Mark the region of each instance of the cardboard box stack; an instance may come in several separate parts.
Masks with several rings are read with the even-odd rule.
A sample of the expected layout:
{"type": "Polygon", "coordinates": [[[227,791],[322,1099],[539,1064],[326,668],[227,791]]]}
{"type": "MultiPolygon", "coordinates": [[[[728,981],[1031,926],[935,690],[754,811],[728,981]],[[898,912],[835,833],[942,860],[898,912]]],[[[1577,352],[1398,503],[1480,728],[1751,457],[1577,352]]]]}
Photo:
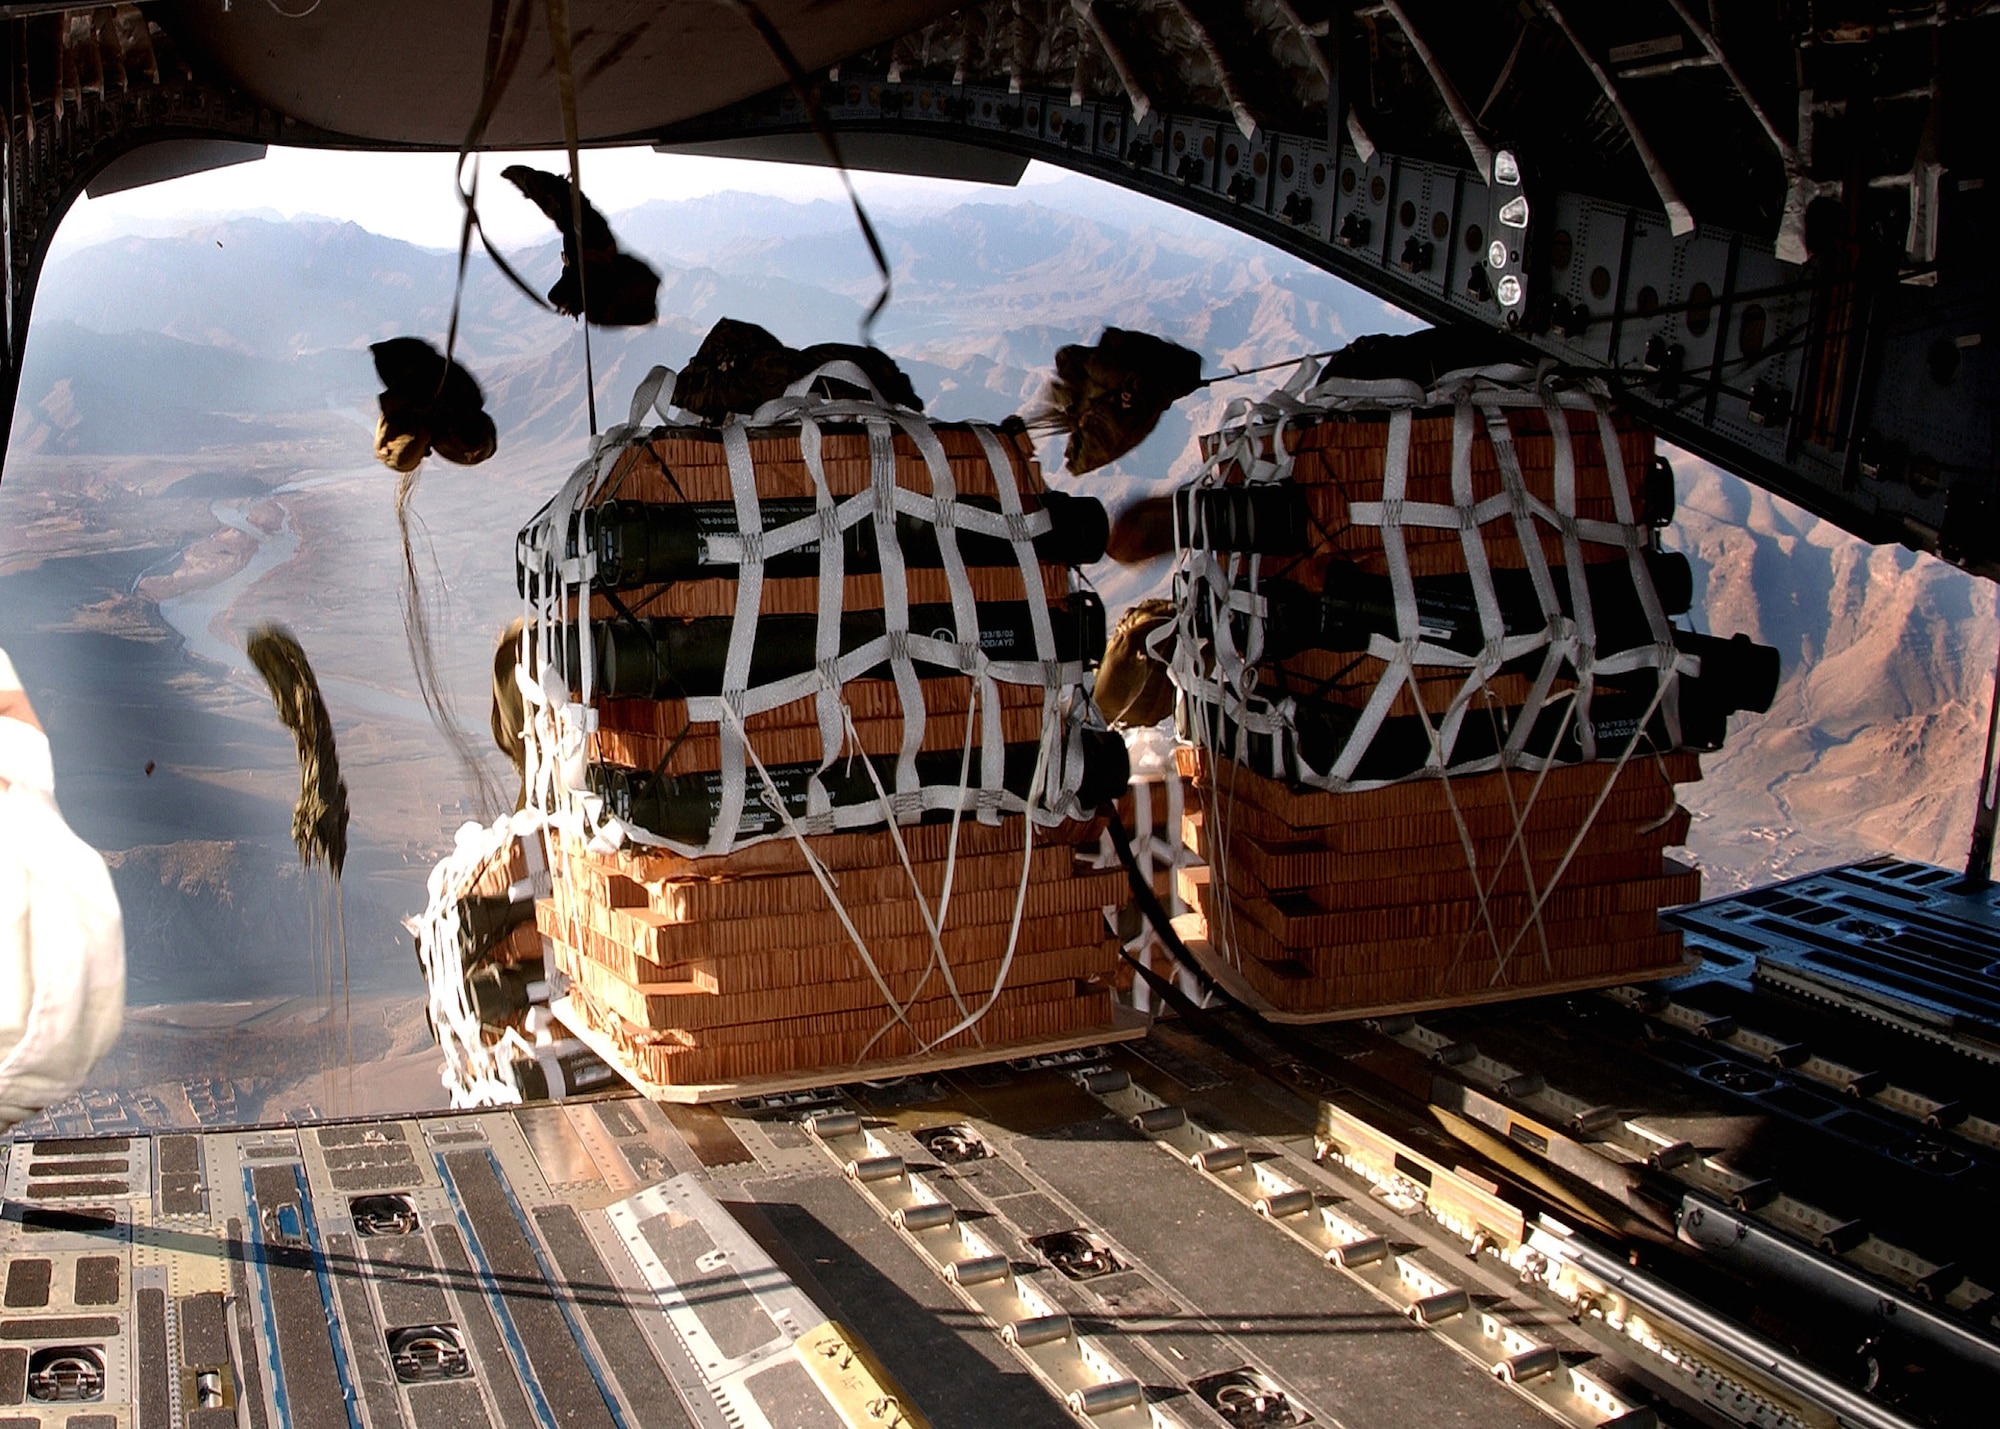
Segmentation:
{"type": "MultiPolygon", "coordinates": [[[[668,1095],[741,1093],[893,1074],[937,1062],[1022,1056],[1048,1046],[1074,1046],[1113,1032],[1111,981],[1119,961],[1100,909],[1121,899],[1123,876],[1078,865],[1076,845],[1097,840],[1097,823],[1077,820],[1029,829],[1019,814],[980,824],[969,796],[956,832],[944,821],[808,835],[808,847],[838,894],[839,909],[793,838],[740,839],[729,852],[699,858],[633,843],[609,855],[568,843],[556,851],[555,896],[538,906],[538,924],[570,986],[570,1012],[642,1087],[668,1095]],[[991,1007],[972,1030],[939,1040],[992,997],[991,1007]]],[[[600,699],[589,756],[597,766],[678,776],[716,769],[721,751],[717,725],[690,721],[685,700],[600,699]]],[[[730,474],[717,431],[690,427],[629,448],[598,499],[662,504],[731,502],[730,474]]],[[[1001,684],[998,708],[978,708],[969,677],[937,674],[922,679],[923,751],[961,753],[971,732],[975,783],[984,723],[997,719],[1008,746],[1032,745],[1043,733],[1043,687],[1001,684]]],[[[733,567],[726,575],[593,594],[594,619],[732,617],[738,596],[733,567]]],[[[893,679],[853,679],[842,688],[854,725],[836,773],[853,753],[894,756],[903,747],[903,708],[893,679]]],[[[809,697],[745,719],[750,744],[767,767],[820,761],[820,713],[809,697]]],[[[814,492],[796,432],[771,431],[750,440],[758,498],[810,501],[814,492]]],[[[825,479],[836,500],[868,489],[871,467],[867,432],[829,427],[823,445],[825,479]]],[[[936,424],[960,497],[994,497],[996,474],[971,430],[936,424]]],[[[819,609],[818,577],[765,574],[760,615],[811,615],[819,609]]],[[[1019,564],[969,569],[976,600],[1021,602],[1029,596],[1019,564]]],[[[998,472],[1034,511],[1041,486],[1026,437],[1000,432],[1012,469],[998,472]]],[[[897,484],[928,495],[930,472],[912,441],[895,436],[897,484]]],[[[882,577],[855,573],[844,580],[843,612],[882,608],[882,577]]],[[[942,570],[907,569],[910,605],[950,601],[942,570]]],[[[1068,568],[1044,562],[1036,576],[1051,603],[1071,598],[1068,568]]],[[[755,772],[746,808],[759,806],[755,772]]]]}
{"type": "MultiPolygon", "coordinates": [[[[1642,751],[1616,771],[1617,747],[1602,747],[1599,761],[1551,768],[1539,783],[1533,770],[1413,778],[1370,790],[1335,792],[1285,782],[1198,749],[1182,750],[1182,769],[1201,791],[1186,837],[1210,868],[1196,892],[1213,955],[1236,962],[1253,990],[1281,1013],[1308,1019],[1531,995],[1538,991],[1665,975],[1683,966],[1680,934],[1657,925],[1657,909],[1699,897],[1699,872],[1664,855],[1689,829],[1673,789],[1701,777],[1694,753],[1642,751]]],[[[1264,559],[1263,568],[1316,592],[1340,562],[1379,577],[1390,572],[1380,527],[1353,522],[1351,505],[1382,500],[1389,423],[1382,414],[1330,414],[1287,427],[1295,479],[1311,518],[1303,557],[1264,559]]],[[[1310,649],[1257,666],[1257,692],[1268,699],[1291,694],[1360,710],[1388,667],[1368,655],[1310,649]]],[[[1452,416],[1418,414],[1412,424],[1406,501],[1451,504],[1452,416]]],[[[1617,521],[1595,412],[1567,411],[1575,459],[1577,515],[1588,520],[1617,521]]],[[[1508,414],[1514,447],[1528,491],[1554,505],[1555,464],[1550,412],[1537,406],[1508,414]]],[[[1459,529],[1404,527],[1411,573],[1418,578],[1466,573],[1459,529]]],[[[1468,677],[1465,668],[1419,666],[1387,715],[1443,714],[1468,677]]],[[[1634,512],[1644,521],[1645,479],[1654,455],[1651,431],[1620,417],[1615,427],[1634,512]]],[[[1469,721],[1526,701],[1533,673],[1498,673],[1472,705],[1469,721]]],[[[1480,527],[1492,569],[1520,572],[1528,560],[1511,519],[1480,527]]],[[[1474,500],[1503,491],[1496,451],[1480,417],[1471,447],[1474,500]]],[[[1535,523],[1555,581],[1565,581],[1563,542],[1554,526],[1535,523]]],[[[1625,546],[1583,541],[1585,563],[1627,561],[1625,546]]]]}
{"type": "Polygon", "coordinates": [[[1535,775],[1520,770],[1451,780],[1422,780],[1348,793],[1295,788],[1228,761],[1215,766],[1193,750],[1184,752],[1184,768],[1203,792],[1202,808],[1191,816],[1190,840],[1210,866],[1210,879],[1196,890],[1212,944],[1233,946],[1250,986],[1282,1012],[1352,1015],[1428,1003],[1481,1001],[1677,969],[1683,958],[1680,934],[1657,925],[1657,910],[1699,897],[1699,873],[1663,853],[1685,839],[1690,815],[1675,802],[1674,785],[1699,778],[1696,757],[1686,752],[1629,762],[1579,843],[1576,831],[1612,772],[1605,762],[1551,769],[1516,838],[1516,811],[1527,806],[1535,775]],[[1558,881],[1554,875],[1574,843],[1576,850],[1558,881]],[[1538,919],[1530,916],[1535,898],[1545,893],[1538,919]]]}

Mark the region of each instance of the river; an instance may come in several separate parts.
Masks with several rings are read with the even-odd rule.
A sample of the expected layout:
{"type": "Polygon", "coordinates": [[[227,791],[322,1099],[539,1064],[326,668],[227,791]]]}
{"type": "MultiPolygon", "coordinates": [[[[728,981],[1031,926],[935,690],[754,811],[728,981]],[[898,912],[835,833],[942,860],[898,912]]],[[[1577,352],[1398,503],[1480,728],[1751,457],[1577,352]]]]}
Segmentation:
{"type": "MultiPolygon", "coordinates": [[[[291,563],[299,552],[300,538],[283,495],[350,478],[330,474],[281,485],[266,497],[230,497],[213,500],[210,511],[221,526],[246,534],[258,543],[252,557],[241,569],[215,584],[158,602],[161,617],[184,638],[186,654],[221,666],[239,681],[261,690],[262,684],[242,646],[242,633],[231,628],[230,612],[260,581],[291,563]],[[250,507],[265,499],[273,500],[283,514],[278,530],[266,533],[248,518],[250,507]]],[[[430,718],[421,701],[318,668],[321,690],[334,716],[363,715],[428,725],[430,718]]]]}

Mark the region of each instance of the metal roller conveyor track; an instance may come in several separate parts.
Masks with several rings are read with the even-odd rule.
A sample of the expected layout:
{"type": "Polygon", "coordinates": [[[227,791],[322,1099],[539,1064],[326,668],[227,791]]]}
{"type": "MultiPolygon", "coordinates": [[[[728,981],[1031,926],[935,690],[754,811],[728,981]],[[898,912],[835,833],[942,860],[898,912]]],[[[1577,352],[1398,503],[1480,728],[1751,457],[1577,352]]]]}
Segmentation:
{"type": "Polygon", "coordinates": [[[296,1127],[214,1128],[5,1145],[0,1414],[105,1413],[133,1429],[186,1422],[188,1429],[593,1424],[625,1429],[757,1429],[824,1424],[1033,1429],[1059,1422],[1193,1429],[1392,1428],[1431,1418],[1516,1429],[1539,1423],[1765,1429],[1940,1427],[1994,1382],[1993,1268],[1971,1227],[1990,1202],[1994,1068],[1922,1020],[1866,1015],[1763,974],[1807,953],[1757,922],[1816,929],[1854,949],[1915,932],[1904,953],[1937,956],[1982,915],[1917,867],[1874,865],[1674,914],[1717,955],[1700,973],[1657,986],[1305,1029],[1185,1005],[1138,1041],[1007,1063],[710,1106],[663,1107],[628,1097],[296,1127]],[[1850,899],[1925,915],[1892,920],[1850,899]],[[1766,941],[1756,958],[1720,935],[1766,941]]]}

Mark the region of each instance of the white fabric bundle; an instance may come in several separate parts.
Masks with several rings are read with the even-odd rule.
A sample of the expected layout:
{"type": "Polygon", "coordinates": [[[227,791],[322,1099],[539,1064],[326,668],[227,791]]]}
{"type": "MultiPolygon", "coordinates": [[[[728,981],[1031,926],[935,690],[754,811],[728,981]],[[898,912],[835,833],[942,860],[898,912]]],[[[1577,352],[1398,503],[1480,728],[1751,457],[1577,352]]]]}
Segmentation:
{"type": "MultiPolygon", "coordinates": [[[[126,968],[121,914],[108,871],[101,857],[72,832],[55,804],[51,753],[46,735],[22,719],[0,716],[0,1130],[73,1093],[121,1030],[126,968]]],[[[21,689],[10,660],[0,651],[0,697],[21,689]]]]}

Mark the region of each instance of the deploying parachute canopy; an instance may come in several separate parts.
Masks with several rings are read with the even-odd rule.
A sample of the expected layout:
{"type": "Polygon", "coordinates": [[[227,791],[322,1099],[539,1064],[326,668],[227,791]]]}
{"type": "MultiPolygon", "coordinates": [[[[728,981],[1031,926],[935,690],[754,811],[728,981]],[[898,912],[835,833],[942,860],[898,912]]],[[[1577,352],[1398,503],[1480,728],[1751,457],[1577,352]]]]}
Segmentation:
{"type": "Polygon", "coordinates": [[[1043,409],[1028,421],[1031,427],[1067,433],[1065,465],[1072,474],[1083,474],[1111,463],[1148,437],[1170,404],[1201,386],[1201,357],[1195,352],[1151,335],[1107,326],[1096,346],[1068,345],[1057,350],[1056,371],[1043,409]]]}
{"type": "Polygon", "coordinates": [[[1447,373],[1517,361],[1521,350],[1519,344],[1496,332],[1487,329],[1446,327],[1401,334],[1365,334],[1330,355],[1320,371],[1318,381],[1323,383],[1335,378],[1363,381],[1394,379],[1412,382],[1428,391],[1447,373]]]}
{"type": "Polygon", "coordinates": [[[1155,598],[1138,601],[1121,616],[1107,643],[1093,691],[1093,700],[1106,721],[1114,727],[1139,728],[1159,723],[1173,713],[1174,691],[1167,658],[1151,649],[1148,638],[1162,632],[1170,651],[1177,611],[1173,601],[1155,598]]]}
{"type": "MultiPolygon", "coordinates": [[[[725,317],[717,321],[676,382],[673,404],[705,420],[720,422],[732,413],[749,414],[785,394],[793,383],[831,362],[851,362],[867,376],[878,395],[893,405],[920,412],[924,406],[907,376],[888,355],[877,348],[845,343],[818,343],[801,350],[791,348],[759,325],[725,317]]],[[[818,385],[824,396],[857,398],[868,395],[852,384],[823,377],[818,385]]]]}
{"type": "Polygon", "coordinates": [[[650,325],[657,320],[658,273],[641,260],[621,251],[607,222],[587,198],[574,194],[568,178],[515,164],[501,172],[554,223],[564,239],[562,274],[546,296],[549,303],[564,316],[582,316],[591,324],[610,327],[650,325]],[[572,215],[581,213],[580,234],[572,215]]]}
{"type": "Polygon", "coordinates": [[[294,737],[300,764],[301,785],[293,822],[293,838],[306,865],[324,860],[338,878],[344,866],[349,815],[346,786],[341,778],[330,720],[315,677],[301,646],[289,632],[271,625],[254,630],[245,649],[268,686],[281,721],[294,737]]]}
{"type": "Polygon", "coordinates": [[[1111,520],[1104,554],[1121,564],[1140,564],[1170,553],[1175,549],[1174,506],[1172,497],[1143,497],[1122,507],[1111,520]]]}
{"type": "Polygon", "coordinates": [[[431,452],[458,464],[475,465],[491,457],[497,449],[496,430],[483,405],[483,395],[477,381],[456,361],[448,361],[425,340],[401,336],[372,345],[371,350],[384,391],[378,397],[380,411],[375,448],[378,459],[398,473],[411,474],[431,452]]]}

